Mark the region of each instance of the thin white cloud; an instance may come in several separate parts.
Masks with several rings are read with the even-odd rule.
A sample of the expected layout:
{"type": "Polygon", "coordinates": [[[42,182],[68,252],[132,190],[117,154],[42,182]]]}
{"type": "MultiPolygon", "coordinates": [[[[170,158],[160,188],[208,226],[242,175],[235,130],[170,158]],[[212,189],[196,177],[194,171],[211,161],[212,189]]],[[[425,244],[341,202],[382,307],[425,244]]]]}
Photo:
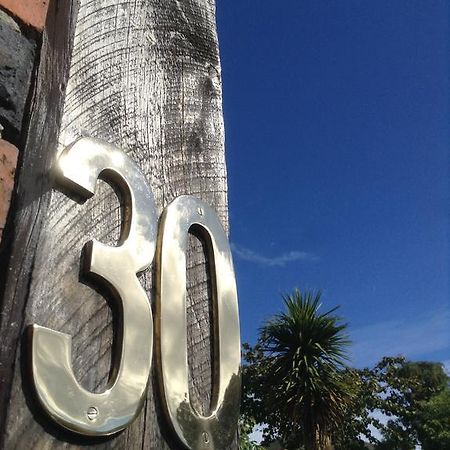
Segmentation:
{"type": "Polygon", "coordinates": [[[289,263],[297,261],[306,261],[313,262],[318,261],[318,257],[307,252],[297,251],[291,251],[275,256],[266,256],[242,246],[231,243],[231,248],[234,254],[241,259],[247,261],[256,263],[267,266],[276,267],[274,266],[282,267],[289,263]]]}
{"type": "Polygon", "coordinates": [[[450,349],[450,309],[441,309],[421,316],[414,319],[392,320],[378,323],[350,331],[353,343],[351,351],[354,364],[361,366],[371,365],[377,362],[384,356],[390,356],[403,355],[409,358],[415,358],[441,350],[450,349]]]}

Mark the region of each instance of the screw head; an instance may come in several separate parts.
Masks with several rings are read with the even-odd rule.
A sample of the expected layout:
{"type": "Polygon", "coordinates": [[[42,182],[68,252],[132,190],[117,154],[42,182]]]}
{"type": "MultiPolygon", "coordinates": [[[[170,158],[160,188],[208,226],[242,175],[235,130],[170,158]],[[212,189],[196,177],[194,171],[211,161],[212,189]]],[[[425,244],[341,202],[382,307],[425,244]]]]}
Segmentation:
{"type": "Polygon", "coordinates": [[[207,432],[203,432],[202,435],[204,443],[207,444],[209,443],[209,436],[207,432]]]}
{"type": "Polygon", "coordinates": [[[97,408],[92,406],[93,407],[89,407],[86,414],[87,414],[87,416],[90,421],[94,421],[97,419],[99,412],[97,408]]]}

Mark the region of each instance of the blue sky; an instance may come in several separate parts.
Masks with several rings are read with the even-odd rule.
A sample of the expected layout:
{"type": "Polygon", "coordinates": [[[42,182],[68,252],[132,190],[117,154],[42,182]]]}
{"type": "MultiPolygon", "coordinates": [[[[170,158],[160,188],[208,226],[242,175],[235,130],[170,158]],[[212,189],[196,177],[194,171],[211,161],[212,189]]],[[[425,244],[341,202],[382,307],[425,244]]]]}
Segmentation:
{"type": "Polygon", "coordinates": [[[231,235],[240,301],[242,340],[253,342],[263,321],[281,309],[281,294],[291,292],[294,287],[322,289],[324,308],[341,305],[340,313],[349,323],[354,365],[371,365],[382,356],[402,353],[413,359],[450,360],[449,223],[449,2],[443,1],[301,0],[217,0],[217,15],[222,64],[231,235]]]}

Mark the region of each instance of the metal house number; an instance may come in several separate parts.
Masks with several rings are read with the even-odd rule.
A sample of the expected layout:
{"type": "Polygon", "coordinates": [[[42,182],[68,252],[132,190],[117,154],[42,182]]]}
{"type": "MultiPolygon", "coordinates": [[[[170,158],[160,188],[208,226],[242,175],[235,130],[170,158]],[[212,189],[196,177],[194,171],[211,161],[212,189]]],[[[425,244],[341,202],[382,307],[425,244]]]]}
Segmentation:
{"type": "Polygon", "coordinates": [[[86,198],[94,195],[96,182],[100,174],[116,184],[126,200],[126,223],[118,246],[111,247],[94,240],[86,244],[88,273],[95,274],[99,283],[112,287],[120,306],[122,327],[121,334],[121,355],[107,388],[103,393],[92,393],[83,388],[74,377],[71,358],[71,336],[36,324],[32,326],[31,355],[33,382],[40,402],[44,409],[57,423],[74,432],[92,436],[110,435],[127,427],[138,415],[144,403],[151,368],[154,330],[151,306],[146,293],[138,281],[137,274],[150,266],[156,253],[156,315],[155,322],[159,385],[165,413],[178,439],[187,449],[222,449],[229,445],[235,434],[240,402],[240,339],[236,285],[230,249],[226,235],[215,212],[207,204],[191,196],[178,197],[164,209],[158,228],[154,196],[138,166],[120,149],[97,139],[83,138],[64,150],[58,161],[61,180],[68,189],[86,198]],[[214,324],[217,360],[214,364],[212,412],[207,416],[202,416],[192,407],[189,396],[187,348],[186,297],[186,251],[188,230],[195,226],[205,241],[213,284],[214,324]]]}

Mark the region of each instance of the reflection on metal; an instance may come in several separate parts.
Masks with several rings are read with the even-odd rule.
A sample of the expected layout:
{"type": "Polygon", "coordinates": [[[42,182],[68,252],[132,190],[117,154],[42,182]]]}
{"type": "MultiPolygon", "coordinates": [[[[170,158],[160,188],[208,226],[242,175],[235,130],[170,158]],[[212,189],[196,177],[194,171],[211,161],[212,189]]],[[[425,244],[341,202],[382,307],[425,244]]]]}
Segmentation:
{"type": "Polygon", "coordinates": [[[186,447],[193,450],[206,449],[225,449],[235,436],[240,402],[240,340],[236,285],[230,249],[227,238],[216,214],[208,205],[197,199],[187,196],[181,196],[176,199],[166,208],[161,219],[158,239],[157,262],[157,338],[159,342],[160,384],[167,414],[177,436],[186,447]],[[196,412],[190,402],[188,380],[186,301],[186,259],[185,254],[188,236],[188,231],[191,227],[196,228],[206,244],[213,283],[213,295],[216,360],[214,366],[215,372],[213,376],[213,396],[210,415],[205,417],[196,412]]]}
{"type": "MultiPolygon", "coordinates": [[[[240,399],[240,344],[236,284],[228,240],[216,214],[208,205],[193,197],[183,196],[173,201],[164,211],[160,225],[158,244],[157,290],[158,331],[160,382],[164,408],[179,439],[188,448],[194,450],[219,450],[230,444],[236,432],[240,399]],[[213,305],[215,352],[211,413],[206,417],[199,414],[192,406],[189,398],[188,375],[186,306],[186,251],[188,230],[196,229],[205,242],[213,286],[213,305]]],[[[77,433],[96,436],[108,435],[122,430],[136,417],[142,407],[151,366],[153,339],[152,313],[148,299],[135,274],[145,269],[151,264],[155,250],[157,221],[154,198],[138,166],[120,149],[98,140],[83,138],[65,150],[59,160],[59,179],[68,189],[86,198],[93,196],[97,179],[101,175],[117,185],[125,199],[124,225],[119,245],[111,248],[95,240],[86,243],[87,274],[95,275],[95,280],[114,293],[119,305],[122,341],[120,355],[114,365],[111,379],[105,392],[97,394],[85,390],[77,381],[72,370],[71,355],[71,336],[66,334],[36,325],[32,326],[31,358],[34,384],[40,402],[49,415],[61,425],[77,433]]]]}
{"type": "Polygon", "coordinates": [[[126,427],[136,416],[142,407],[151,366],[153,334],[152,314],[149,301],[135,274],[151,265],[155,249],[157,216],[153,195],[137,165],[119,149],[99,140],[83,138],[65,150],[59,160],[60,179],[69,189],[85,197],[91,197],[94,193],[96,181],[100,174],[117,185],[126,199],[125,220],[120,243],[117,247],[110,247],[93,240],[87,244],[87,272],[96,275],[96,279],[116,294],[121,312],[121,351],[111,379],[105,392],[97,394],[86,391],[77,381],[73,373],[71,362],[71,336],[66,334],[36,325],[32,326],[32,368],[35,387],[41,404],[54,420],[63,426],[77,433],[100,436],[114,433],[126,427]]]}

